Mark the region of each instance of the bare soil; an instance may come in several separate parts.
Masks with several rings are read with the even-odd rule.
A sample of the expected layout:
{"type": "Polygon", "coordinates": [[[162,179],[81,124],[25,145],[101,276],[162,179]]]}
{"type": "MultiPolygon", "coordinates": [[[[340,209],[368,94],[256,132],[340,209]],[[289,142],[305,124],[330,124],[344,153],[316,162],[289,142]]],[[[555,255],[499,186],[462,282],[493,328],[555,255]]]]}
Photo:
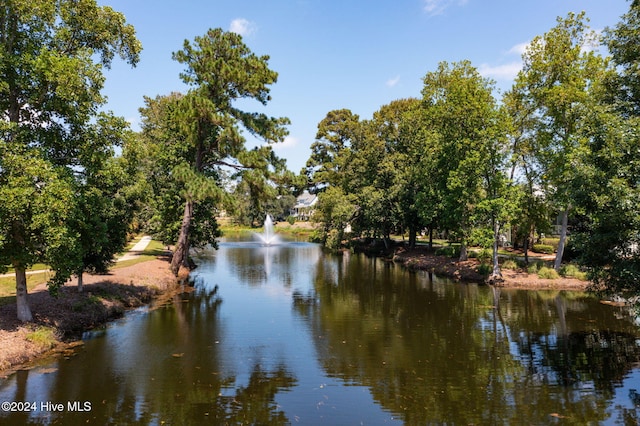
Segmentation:
{"type": "Polygon", "coordinates": [[[76,279],[72,280],[60,289],[58,297],[51,296],[44,284],[39,286],[29,294],[29,303],[34,319],[33,323],[25,324],[16,319],[16,303],[5,303],[0,306],[0,375],[5,375],[42,355],[52,351],[63,351],[76,344],[83,332],[122,316],[125,311],[168,296],[179,290],[176,278],[171,274],[167,258],[161,258],[125,267],[113,269],[107,274],[103,275],[84,274],[83,293],[78,292],[76,279]],[[53,330],[56,339],[51,342],[38,343],[29,338],[30,333],[45,326],[53,330]]]}

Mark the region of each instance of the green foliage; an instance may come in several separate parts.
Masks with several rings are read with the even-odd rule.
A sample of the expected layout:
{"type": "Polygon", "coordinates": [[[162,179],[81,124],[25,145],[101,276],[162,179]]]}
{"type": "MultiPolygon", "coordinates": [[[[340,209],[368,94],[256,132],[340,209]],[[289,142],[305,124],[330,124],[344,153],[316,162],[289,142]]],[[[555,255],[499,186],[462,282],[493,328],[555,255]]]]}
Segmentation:
{"type": "Polygon", "coordinates": [[[492,247],[494,239],[493,230],[489,229],[491,228],[484,227],[476,228],[472,229],[468,241],[468,245],[477,247],[488,248],[492,247]]]}
{"type": "MultiPolygon", "coordinates": [[[[542,244],[544,245],[551,246],[555,252],[556,249],[557,250],[560,240],[559,238],[548,238],[548,237],[542,239],[542,244]]],[[[567,238],[566,242],[567,244],[569,243],[569,239],[567,238]]]]}
{"type": "Polygon", "coordinates": [[[517,262],[512,259],[508,259],[504,261],[501,266],[504,269],[515,270],[519,269],[517,262]]]}
{"type": "Polygon", "coordinates": [[[447,246],[438,248],[435,252],[436,255],[441,256],[445,256],[454,258],[455,257],[459,257],[460,253],[460,246],[458,245],[451,245],[447,246]]]}
{"type": "Polygon", "coordinates": [[[16,271],[18,318],[24,321],[32,320],[26,297],[25,268],[36,262],[47,262],[56,273],[49,283],[49,290],[54,293],[82,263],[83,251],[77,211],[81,197],[76,197],[79,185],[90,185],[81,172],[98,169],[112,154],[113,145],[118,145],[111,138],[114,120],[96,112],[105,101],[100,92],[105,82],[101,67],[109,67],[116,55],[133,65],[137,64],[141,47],[132,26],[126,23],[123,15],[106,6],[99,6],[95,0],[74,1],[28,0],[13,0],[0,7],[0,109],[3,118],[0,124],[1,161],[0,166],[0,189],[4,205],[0,209],[0,265],[12,264],[16,271]]]}
{"type": "Polygon", "coordinates": [[[482,263],[478,265],[477,270],[478,273],[485,277],[487,277],[492,273],[493,269],[493,268],[490,264],[484,263],[482,263]]]}
{"type": "Polygon", "coordinates": [[[531,263],[527,268],[527,272],[530,274],[536,274],[543,266],[544,265],[538,262],[533,262],[535,263],[531,263]]]}
{"type": "Polygon", "coordinates": [[[553,246],[549,245],[541,244],[534,244],[532,250],[532,251],[537,253],[552,254],[554,253],[554,249],[553,246]]]}
{"type": "Polygon", "coordinates": [[[555,269],[546,267],[541,267],[537,272],[539,278],[552,280],[557,279],[560,277],[558,273],[555,269]]]}
{"type": "Polygon", "coordinates": [[[573,277],[580,280],[586,280],[587,276],[587,274],[579,269],[579,267],[573,264],[566,264],[568,265],[563,265],[563,266],[560,271],[560,275],[567,277],[573,277]]]}
{"type": "Polygon", "coordinates": [[[295,217],[291,216],[288,216],[286,220],[290,225],[294,225],[296,220],[295,221],[295,217]]]}

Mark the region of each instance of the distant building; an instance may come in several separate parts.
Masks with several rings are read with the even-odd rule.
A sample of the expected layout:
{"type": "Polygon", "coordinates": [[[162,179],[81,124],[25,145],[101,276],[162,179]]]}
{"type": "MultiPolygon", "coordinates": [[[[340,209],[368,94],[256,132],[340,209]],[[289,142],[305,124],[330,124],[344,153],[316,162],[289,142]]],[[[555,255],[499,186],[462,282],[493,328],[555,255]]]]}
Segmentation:
{"type": "Polygon", "coordinates": [[[298,220],[304,221],[309,220],[314,211],[314,207],[318,200],[317,194],[310,194],[306,189],[302,194],[297,197],[296,202],[294,206],[291,211],[291,215],[298,220]]]}

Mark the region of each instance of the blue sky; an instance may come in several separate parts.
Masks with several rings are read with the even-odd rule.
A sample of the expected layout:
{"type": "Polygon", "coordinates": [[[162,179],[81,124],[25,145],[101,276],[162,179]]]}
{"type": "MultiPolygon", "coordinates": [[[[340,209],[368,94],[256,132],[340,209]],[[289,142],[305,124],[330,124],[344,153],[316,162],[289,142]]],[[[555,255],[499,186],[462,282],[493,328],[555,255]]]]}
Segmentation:
{"type": "Polygon", "coordinates": [[[143,95],[152,97],[186,89],[178,78],[183,67],[171,59],[171,53],[180,49],[184,40],[205,34],[209,28],[221,28],[242,34],[245,42],[255,54],[270,56],[270,67],[279,73],[278,82],[271,87],[272,100],[266,108],[255,102],[242,103],[244,109],[291,118],[290,134],[285,142],[274,146],[278,155],[287,159],[288,168],[297,173],[308,160],[319,122],[333,109],[347,108],[364,119],[370,118],[375,110],[396,99],[420,96],[423,75],[436,69],[439,62],[469,60],[486,76],[495,80],[498,89],[508,90],[520,66],[520,56],[528,41],[553,27],[557,16],[566,16],[568,12],[586,11],[592,29],[599,30],[616,24],[629,7],[627,0],[395,0],[366,1],[358,0],[100,0],[101,4],[108,5],[125,14],[128,22],[133,24],[144,48],[137,68],[116,60],[111,70],[106,72],[105,94],[109,100],[106,108],[129,120],[135,130],[139,129],[139,109],[143,104],[143,95]]]}

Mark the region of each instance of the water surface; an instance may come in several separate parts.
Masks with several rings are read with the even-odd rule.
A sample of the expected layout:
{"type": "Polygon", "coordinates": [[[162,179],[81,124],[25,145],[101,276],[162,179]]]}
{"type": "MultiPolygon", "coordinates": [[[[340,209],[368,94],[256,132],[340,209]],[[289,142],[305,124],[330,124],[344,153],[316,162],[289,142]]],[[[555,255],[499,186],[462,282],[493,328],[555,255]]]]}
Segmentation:
{"type": "Polygon", "coordinates": [[[506,424],[637,424],[640,414],[640,329],[624,309],[605,305],[581,292],[531,292],[449,282],[425,273],[413,273],[391,263],[354,254],[330,255],[312,243],[290,242],[268,247],[255,242],[225,241],[218,250],[200,253],[192,290],[155,310],[140,309],[102,330],[87,335],[86,344],[72,357],[55,359],[46,364],[0,381],[0,401],[35,401],[38,409],[29,413],[0,413],[0,424],[133,424],[137,425],[260,424],[506,424]],[[65,409],[54,412],[43,402],[62,403],[65,409]],[[90,410],[77,412],[86,402],[90,410]]]}

